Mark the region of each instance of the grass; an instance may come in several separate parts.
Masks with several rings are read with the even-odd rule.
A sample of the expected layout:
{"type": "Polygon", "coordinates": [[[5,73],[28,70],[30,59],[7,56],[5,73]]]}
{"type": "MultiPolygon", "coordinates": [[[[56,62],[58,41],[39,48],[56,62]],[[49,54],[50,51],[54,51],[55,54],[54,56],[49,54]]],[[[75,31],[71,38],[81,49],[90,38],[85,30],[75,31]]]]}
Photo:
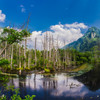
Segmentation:
{"type": "Polygon", "coordinates": [[[70,75],[68,75],[73,77],[74,76],[79,76],[93,69],[94,68],[93,65],[86,63],[70,71],[70,75]],[[72,73],[73,73],[73,74],[72,75],[72,73]]]}
{"type": "Polygon", "coordinates": [[[73,69],[72,72],[87,72],[93,69],[93,65],[86,63],[82,65],[77,68],[73,69]]]}

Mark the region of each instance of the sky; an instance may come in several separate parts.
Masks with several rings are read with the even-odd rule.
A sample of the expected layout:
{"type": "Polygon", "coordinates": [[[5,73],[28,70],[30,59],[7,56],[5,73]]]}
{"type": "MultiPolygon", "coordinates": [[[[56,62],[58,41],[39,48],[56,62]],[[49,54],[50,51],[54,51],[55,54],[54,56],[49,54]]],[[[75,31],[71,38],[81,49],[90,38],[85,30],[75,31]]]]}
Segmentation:
{"type": "Polygon", "coordinates": [[[32,39],[37,36],[41,38],[39,38],[39,42],[40,44],[40,40],[44,35],[47,30],[48,31],[56,37],[57,37],[58,33],[60,38],[59,41],[59,43],[60,41],[62,46],[64,40],[66,39],[66,44],[67,44],[74,41],[83,36],[83,34],[89,27],[94,26],[100,28],[100,0],[0,0],[0,27],[10,26],[14,26],[13,25],[19,28],[22,26],[27,19],[29,14],[30,14],[29,28],[32,33],[32,39]]]}

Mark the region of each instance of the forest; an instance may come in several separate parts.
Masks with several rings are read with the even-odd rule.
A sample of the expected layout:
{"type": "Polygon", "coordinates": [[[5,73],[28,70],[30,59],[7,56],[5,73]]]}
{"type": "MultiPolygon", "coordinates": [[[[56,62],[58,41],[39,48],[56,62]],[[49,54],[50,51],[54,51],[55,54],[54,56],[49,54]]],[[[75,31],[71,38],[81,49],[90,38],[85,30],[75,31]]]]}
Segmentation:
{"type": "Polygon", "coordinates": [[[77,67],[81,66],[81,65],[86,63],[93,64],[99,63],[99,54],[100,52],[98,46],[91,49],[91,51],[81,52],[78,51],[72,48],[64,49],[60,49],[59,46],[58,41],[55,45],[54,41],[53,36],[47,33],[45,34],[44,39],[44,40],[40,42],[42,42],[43,50],[37,50],[37,38],[35,38],[35,45],[34,49],[27,48],[27,39],[30,34],[31,34],[30,32],[26,30],[22,30],[19,32],[16,30],[12,28],[4,28],[3,32],[1,33],[0,42],[0,63],[1,69],[5,72],[13,70],[20,70],[20,72],[23,70],[35,70],[47,72],[54,72],[60,70],[64,70],[68,71],[71,69],[77,68],[77,67]],[[24,44],[21,44],[21,42],[22,40],[24,44]]]}

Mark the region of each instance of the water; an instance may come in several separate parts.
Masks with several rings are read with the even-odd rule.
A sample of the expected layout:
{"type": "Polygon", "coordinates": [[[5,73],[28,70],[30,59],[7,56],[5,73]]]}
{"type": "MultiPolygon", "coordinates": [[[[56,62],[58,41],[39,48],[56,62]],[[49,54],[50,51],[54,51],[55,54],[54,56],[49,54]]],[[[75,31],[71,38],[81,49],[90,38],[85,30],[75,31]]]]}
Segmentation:
{"type": "Polygon", "coordinates": [[[39,74],[34,74],[33,72],[33,74],[25,76],[23,79],[23,77],[17,78],[10,78],[10,80],[7,84],[9,85],[7,86],[13,85],[16,87],[14,88],[19,88],[20,93],[21,97],[23,97],[28,94],[31,95],[36,95],[36,98],[33,100],[100,100],[100,91],[99,86],[100,88],[100,82],[98,78],[93,78],[96,77],[97,77],[97,75],[93,75],[93,73],[89,73],[89,75],[84,75],[80,77],[75,78],[73,77],[68,77],[68,74],[66,73],[57,73],[53,75],[49,75],[47,76],[39,74]]]}

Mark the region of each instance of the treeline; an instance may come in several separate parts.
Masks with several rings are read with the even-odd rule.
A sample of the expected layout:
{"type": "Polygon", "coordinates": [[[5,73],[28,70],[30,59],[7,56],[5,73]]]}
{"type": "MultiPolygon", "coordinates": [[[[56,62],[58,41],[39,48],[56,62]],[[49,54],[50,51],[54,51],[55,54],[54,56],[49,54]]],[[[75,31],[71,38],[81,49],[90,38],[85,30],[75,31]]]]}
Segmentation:
{"type": "Polygon", "coordinates": [[[91,64],[99,63],[100,61],[100,52],[98,47],[94,47],[91,51],[85,52],[79,52],[73,49],[59,49],[58,37],[56,40],[55,40],[53,36],[48,33],[45,33],[43,40],[41,40],[43,50],[42,48],[41,52],[40,50],[37,50],[37,42],[38,36],[36,39],[35,37],[34,46],[35,44],[34,49],[28,49],[27,46],[27,40],[29,35],[30,37],[30,32],[26,30],[16,31],[18,30],[5,28],[2,34],[1,33],[0,42],[0,68],[2,65],[2,68],[13,70],[13,69],[20,70],[27,70],[34,69],[50,71],[54,71],[63,69],[68,70],[69,68],[72,69],[77,67],[85,63],[93,63],[91,64]],[[24,43],[22,46],[21,41],[24,41],[24,43]]]}

